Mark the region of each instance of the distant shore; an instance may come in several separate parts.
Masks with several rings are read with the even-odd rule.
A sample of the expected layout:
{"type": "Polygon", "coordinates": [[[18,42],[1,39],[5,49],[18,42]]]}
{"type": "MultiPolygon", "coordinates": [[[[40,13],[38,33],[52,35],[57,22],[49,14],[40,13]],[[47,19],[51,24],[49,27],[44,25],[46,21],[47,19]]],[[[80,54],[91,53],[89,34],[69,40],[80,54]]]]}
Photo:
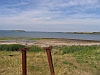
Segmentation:
{"type": "Polygon", "coordinates": [[[61,33],[65,33],[76,34],[100,34],[100,32],[63,32],[61,33]]]}
{"type": "MultiPolygon", "coordinates": [[[[81,32],[79,31],[75,32],[53,32],[56,33],[62,33],[75,34],[100,34],[100,32],[99,31],[95,32],[90,31],[92,32],[86,31],[87,32],[83,31],[81,32]]],[[[46,32],[48,31],[31,31],[19,30],[0,30],[1,31],[7,31],[20,32],[46,32]]],[[[48,33],[49,33],[50,32],[48,32],[48,33]]]]}
{"type": "Polygon", "coordinates": [[[20,44],[29,46],[33,45],[42,47],[45,46],[61,46],[66,45],[70,46],[75,45],[85,45],[83,46],[90,45],[100,45],[100,41],[87,40],[73,39],[67,39],[59,38],[61,39],[55,38],[41,38],[41,39],[27,40],[26,41],[14,40],[10,41],[12,40],[0,40],[0,44],[20,44]]]}

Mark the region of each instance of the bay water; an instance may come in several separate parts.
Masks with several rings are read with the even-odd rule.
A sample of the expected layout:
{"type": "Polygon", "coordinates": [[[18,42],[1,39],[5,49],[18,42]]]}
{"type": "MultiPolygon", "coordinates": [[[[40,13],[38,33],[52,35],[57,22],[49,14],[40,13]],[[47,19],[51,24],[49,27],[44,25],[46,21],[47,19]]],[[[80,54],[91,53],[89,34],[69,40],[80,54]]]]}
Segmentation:
{"type": "Polygon", "coordinates": [[[73,39],[87,40],[95,40],[100,41],[100,34],[73,34],[69,33],[55,32],[35,32],[31,31],[19,32],[12,31],[8,30],[9,31],[5,30],[0,30],[0,38],[5,37],[22,37],[35,38],[60,38],[73,39]]]}

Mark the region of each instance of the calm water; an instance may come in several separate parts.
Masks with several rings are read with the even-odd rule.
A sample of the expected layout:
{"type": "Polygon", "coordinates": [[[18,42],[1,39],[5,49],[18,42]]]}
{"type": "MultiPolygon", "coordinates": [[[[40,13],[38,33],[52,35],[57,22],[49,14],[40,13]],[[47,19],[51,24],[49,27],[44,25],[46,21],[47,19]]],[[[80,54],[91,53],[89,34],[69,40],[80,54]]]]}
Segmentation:
{"type": "Polygon", "coordinates": [[[0,37],[24,37],[37,38],[63,38],[72,39],[76,39],[89,40],[100,40],[100,35],[98,34],[68,34],[62,33],[48,32],[20,32],[6,31],[1,31],[0,29],[0,37]]]}

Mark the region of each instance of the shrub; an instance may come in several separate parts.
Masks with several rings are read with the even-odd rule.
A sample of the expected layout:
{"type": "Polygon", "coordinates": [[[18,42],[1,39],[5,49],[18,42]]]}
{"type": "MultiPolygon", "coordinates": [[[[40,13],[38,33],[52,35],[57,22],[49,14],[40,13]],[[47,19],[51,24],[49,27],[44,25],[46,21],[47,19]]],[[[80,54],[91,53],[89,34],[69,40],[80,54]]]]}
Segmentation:
{"type": "Polygon", "coordinates": [[[31,46],[29,52],[42,52],[43,51],[40,47],[36,46],[31,46]]]}
{"type": "Polygon", "coordinates": [[[100,48],[100,47],[96,45],[90,46],[80,46],[82,45],[77,46],[73,45],[74,46],[66,46],[58,47],[54,47],[55,49],[59,49],[59,52],[60,50],[62,54],[66,54],[78,52],[87,52],[92,50],[96,50],[100,48]]]}
{"type": "Polygon", "coordinates": [[[2,44],[4,45],[0,45],[0,50],[3,51],[3,50],[8,51],[16,51],[20,48],[25,47],[24,45],[16,44],[12,44],[8,45],[6,44],[2,44]]]}

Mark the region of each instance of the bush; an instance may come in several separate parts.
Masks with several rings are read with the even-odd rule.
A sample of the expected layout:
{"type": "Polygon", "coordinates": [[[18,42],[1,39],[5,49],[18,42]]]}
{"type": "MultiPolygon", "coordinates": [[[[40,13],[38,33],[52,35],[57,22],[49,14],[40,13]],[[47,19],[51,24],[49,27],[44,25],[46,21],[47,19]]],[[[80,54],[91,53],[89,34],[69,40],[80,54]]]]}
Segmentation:
{"type": "Polygon", "coordinates": [[[6,44],[2,44],[4,45],[0,45],[0,51],[4,51],[2,50],[9,51],[16,51],[20,48],[26,47],[24,45],[16,44],[12,44],[8,45],[6,44]]]}
{"type": "Polygon", "coordinates": [[[62,54],[66,54],[78,52],[84,52],[85,50],[85,52],[93,50],[96,50],[100,48],[100,46],[95,45],[91,46],[79,46],[81,45],[77,46],[73,45],[74,46],[67,46],[57,47],[53,47],[60,50],[62,54]]]}
{"type": "Polygon", "coordinates": [[[40,47],[36,46],[31,46],[29,52],[42,52],[43,51],[40,47]]]}
{"type": "MultiPolygon", "coordinates": [[[[3,50],[8,51],[16,51],[20,48],[22,48],[27,47],[25,45],[17,44],[12,44],[8,45],[6,44],[2,44],[4,45],[0,45],[0,51],[5,51],[3,50]]],[[[40,47],[36,46],[31,46],[29,52],[42,52],[43,51],[40,47]]]]}
{"type": "Polygon", "coordinates": [[[100,47],[95,45],[93,46],[78,46],[72,45],[74,46],[64,46],[62,50],[63,50],[63,54],[65,54],[77,52],[82,51],[82,52],[85,51],[85,52],[93,50],[96,50],[100,47]]]}

